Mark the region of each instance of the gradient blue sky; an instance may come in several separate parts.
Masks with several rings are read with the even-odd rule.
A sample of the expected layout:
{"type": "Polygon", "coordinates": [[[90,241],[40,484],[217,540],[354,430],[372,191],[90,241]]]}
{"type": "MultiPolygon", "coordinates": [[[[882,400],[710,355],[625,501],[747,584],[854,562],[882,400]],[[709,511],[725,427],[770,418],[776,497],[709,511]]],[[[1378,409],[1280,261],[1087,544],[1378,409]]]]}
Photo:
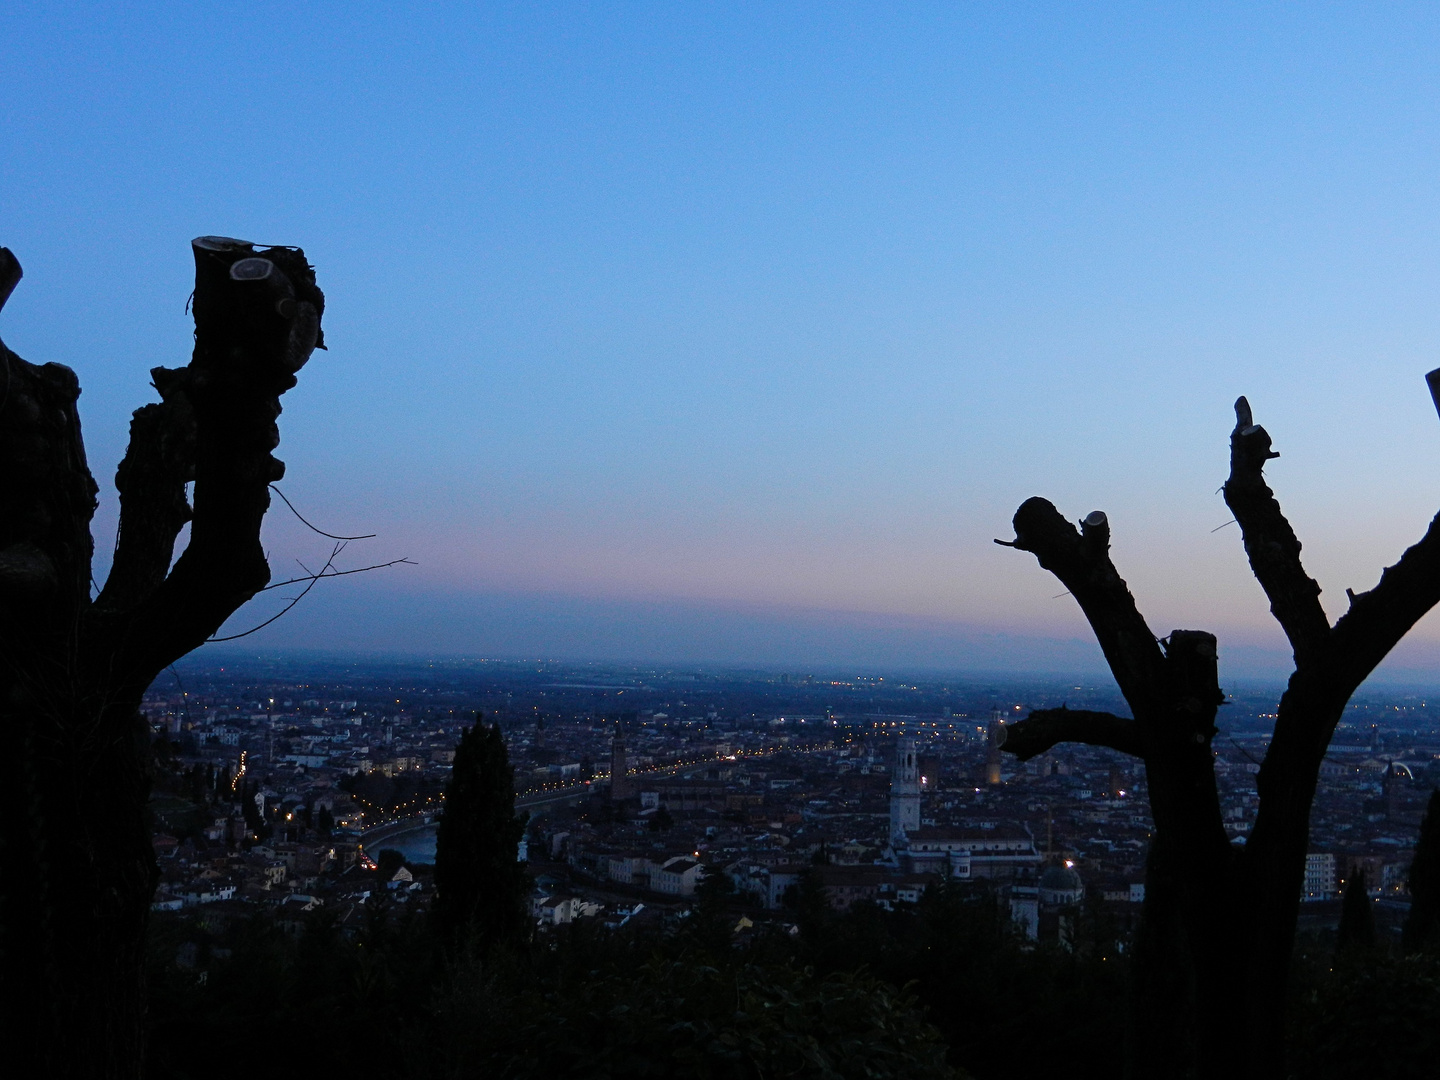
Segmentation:
{"type": "MultiPolygon", "coordinates": [[[[1228,673],[1273,671],[1285,652],[1242,551],[1220,497],[1234,396],[1246,393],[1283,455],[1270,469],[1332,614],[1420,535],[1440,501],[1440,426],[1421,377],[1440,362],[1440,10],[1430,5],[284,5],[6,5],[0,9],[0,237],[28,272],[0,320],[0,335],[24,357],[76,367],[92,465],[103,486],[99,547],[113,531],[113,469],[150,366],[187,358],[191,236],[211,232],[305,246],[327,291],[326,340],[281,418],[287,495],[327,529],[380,533],[344,555],[349,565],[407,554],[420,566],[324,584],[297,611],[246,643],[497,655],[1033,669],[1100,666],[1075,605],[1027,556],[993,546],[1020,500],[1043,493],[1074,518],[1098,506],[1112,516],[1116,557],[1155,629],[1215,629],[1228,673]]],[[[276,572],[326,550],[279,511],[266,528],[276,572]]],[[[1440,621],[1429,618],[1390,663],[1394,674],[1440,671],[1440,621]]]]}

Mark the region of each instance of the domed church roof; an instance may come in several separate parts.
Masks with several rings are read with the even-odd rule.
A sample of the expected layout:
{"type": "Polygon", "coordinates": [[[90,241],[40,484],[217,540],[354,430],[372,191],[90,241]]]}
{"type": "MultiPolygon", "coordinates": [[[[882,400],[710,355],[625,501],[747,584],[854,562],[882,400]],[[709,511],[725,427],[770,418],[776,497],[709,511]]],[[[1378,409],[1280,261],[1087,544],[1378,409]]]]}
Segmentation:
{"type": "Polygon", "coordinates": [[[1084,885],[1080,876],[1073,868],[1062,865],[1052,865],[1043,871],[1038,882],[1039,899],[1044,903],[1056,903],[1061,904],[1078,902],[1084,896],[1084,885]]]}

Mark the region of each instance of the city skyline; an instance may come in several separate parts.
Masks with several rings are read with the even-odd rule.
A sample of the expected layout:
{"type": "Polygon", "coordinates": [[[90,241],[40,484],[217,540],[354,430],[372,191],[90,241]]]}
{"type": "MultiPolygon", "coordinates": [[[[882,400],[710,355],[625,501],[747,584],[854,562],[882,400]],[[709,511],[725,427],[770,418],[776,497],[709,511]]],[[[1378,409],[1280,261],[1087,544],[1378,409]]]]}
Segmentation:
{"type": "MultiPolygon", "coordinates": [[[[114,520],[113,470],[152,365],[182,363],[189,348],[189,237],[213,231],[305,246],[327,290],[327,340],[280,418],[286,494],[322,529],[380,535],[344,554],[352,566],[406,555],[420,564],[326,584],[253,641],[258,650],[298,647],[664,661],[858,663],[907,669],[1104,670],[1077,609],[1030,557],[993,546],[1023,498],[1044,494],[1072,519],[1102,507],[1113,521],[1115,557],[1156,633],[1199,627],[1219,634],[1222,677],[1281,673],[1287,654],[1221,499],[1233,398],[1246,393],[1283,456],[1269,471],[1332,618],[1420,536],[1439,503],[1440,426],[1421,377],[1437,361],[1436,284],[1435,14],[1422,8],[1164,14],[1122,5],[1095,12],[1054,5],[997,14],[859,6],[824,15],[749,8],[444,12],[423,17],[322,6],[297,35],[287,8],[193,19],[153,8],[0,13],[4,236],[28,273],[0,319],[0,335],[23,356],[76,368],[91,466],[100,482],[98,580],[114,520]]],[[[276,576],[329,550],[276,503],[265,530],[276,576]]],[[[1437,669],[1440,629],[1430,615],[1379,674],[1413,679],[1437,669]]],[[[252,605],[225,629],[239,633],[274,611],[252,605]]]]}

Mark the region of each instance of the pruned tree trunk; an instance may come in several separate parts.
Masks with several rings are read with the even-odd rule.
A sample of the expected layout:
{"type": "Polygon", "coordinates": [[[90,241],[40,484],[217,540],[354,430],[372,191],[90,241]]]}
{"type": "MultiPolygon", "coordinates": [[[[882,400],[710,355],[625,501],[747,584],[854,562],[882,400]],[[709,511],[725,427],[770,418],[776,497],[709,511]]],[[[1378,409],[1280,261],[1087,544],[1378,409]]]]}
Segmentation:
{"type": "MultiPolygon", "coordinates": [[[[0,786],[0,972],[0,1034],[14,1075],[135,1077],[141,1074],[144,1038],[143,945],[156,871],[147,824],[149,730],[139,711],[142,695],[159,672],[206,640],[270,579],[258,532],[269,503],[268,485],[284,473],[277,459],[279,400],[321,339],[323,297],[302,251],[205,236],[195,241],[195,348],[187,367],[151,371],[162,401],[137,409],[116,483],[120,496],[120,528],[113,566],[104,588],[92,599],[90,524],[99,490],[87,467],[76,403],[81,388],[73,371],[58,364],[31,365],[0,344],[0,719],[11,751],[8,782],[0,786]],[[191,541],[172,567],[176,537],[188,521],[191,541]]],[[[0,306],[21,276],[13,255],[0,248],[0,306]]]]}
{"type": "Polygon", "coordinates": [[[1246,845],[1230,845],[1223,825],[1213,767],[1216,707],[1224,700],[1218,685],[1216,639],[1208,633],[1177,630],[1160,640],[1150,631],[1109,557],[1109,521],[1098,510],[1074,526],[1044,499],[1029,499],[1015,514],[1012,546],[1031,553],[1075,595],[1134,716],[1057,709],[1039,710],[1007,729],[1004,750],[1026,760],[1065,740],[1109,747],[1144,761],[1155,829],[1147,870],[1147,894],[1137,946],[1128,1071],[1134,1077],[1283,1077],[1286,989],[1309,836],[1309,817],[1323,756],[1350,696],[1397,642],[1440,598],[1440,516],[1370,593],[1350,594],[1350,610],[1331,627],[1318,601],[1319,587],[1302,569],[1299,543],[1263,477],[1263,464],[1274,456],[1269,435],[1252,421],[1249,404],[1239,398],[1225,498],[1242,530],[1249,562],[1294,650],[1295,671],[1279,704],[1273,737],[1257,779],[1260,806],[1246,845]]]}

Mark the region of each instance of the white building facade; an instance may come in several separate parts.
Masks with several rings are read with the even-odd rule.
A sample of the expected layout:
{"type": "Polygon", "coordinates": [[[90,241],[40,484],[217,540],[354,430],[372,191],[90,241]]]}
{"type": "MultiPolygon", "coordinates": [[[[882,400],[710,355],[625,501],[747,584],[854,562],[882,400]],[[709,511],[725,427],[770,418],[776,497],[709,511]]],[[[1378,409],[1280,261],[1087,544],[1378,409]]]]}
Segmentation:
{"type": "Polygon", "coordinates": [[[1336,890],[1336,859],[1333,853],[1312,853],[1306,855],[1303,895],[1306,900],[1321,900],[1332,896],[1336,890]]]}
{"type": "Polygon", "coordinates": [[[920,784],[915,739],[901,736],[897,741],[896,757],[891,779],[890,794],[890,834],[892,843],[903,844],[909,834],[919,830],[921,826],[920,799],[920,784]]]}

